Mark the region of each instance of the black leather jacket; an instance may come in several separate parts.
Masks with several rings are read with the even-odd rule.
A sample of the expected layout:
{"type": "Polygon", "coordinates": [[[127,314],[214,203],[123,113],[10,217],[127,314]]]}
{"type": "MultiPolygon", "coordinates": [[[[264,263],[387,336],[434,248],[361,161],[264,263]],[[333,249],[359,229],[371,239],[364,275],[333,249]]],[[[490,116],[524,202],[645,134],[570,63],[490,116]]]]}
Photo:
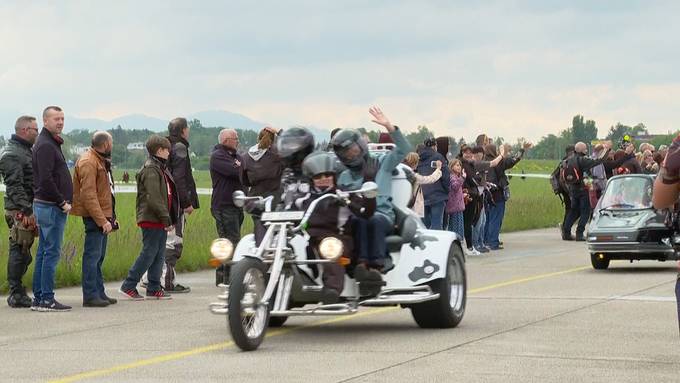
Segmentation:
{"type": "Polygon", "coordinates": [[[0,175],[3,179],[6,186],[6,191],[4,197],[4,205],[6,210],[20,210],[26,215],[32,215],[32,205],[34,196],[33,187],[32,144],[16,135],[12,135],[7,144],[0,154],[0,175]]]}

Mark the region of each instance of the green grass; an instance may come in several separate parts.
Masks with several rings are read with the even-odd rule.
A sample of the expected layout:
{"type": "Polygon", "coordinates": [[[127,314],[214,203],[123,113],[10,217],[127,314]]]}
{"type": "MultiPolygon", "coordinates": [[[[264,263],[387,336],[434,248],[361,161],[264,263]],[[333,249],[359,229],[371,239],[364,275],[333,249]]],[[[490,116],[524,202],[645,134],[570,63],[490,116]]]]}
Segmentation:
{"type": "MultiPolygon", "coordinates": [[[[135,217],[135,193],[122,193],[117,195],[116,201],[118,218],[121,226],[119,230],[109,236],[108,249],[103,269],[105,280],[122,280],[138,255],[141,248],[141,230],[136,226],[135,217]]],[[[185,236],[183,255],[177,266],[179,271],[193,271],[208,267],[207,262],[209,258],[209,245],[216,236],[216,230],[214,220],[210,212],[210,196],[200,196],[200,201],[203,208],[196,210],[188,219],[185,236]]],[[[81,278],[81,265],[84,230],[81,217],[69,216],[65,232],[61,258],[57,270],[56,285],[61,286],[79,285],[81,278]]],[[[8,253],[8,230],[7,225],[3,223],[0,227],[0,291],[6,292],[8,287],[6,279],[6,269],[8,253]]],[[[242,233],[252,232],[252,221],[247,217],[242,228],[242,233]]],[[[31,266],[24,280],[27,286],[31,286],[33,267],[31,266]]],[[[35,254],[38,240],[35,241],[32,254],[35,254]]]]}
{"type": "Polygon", "coordinates": [[[559,199],[553,192],[547,179],[535,179],[531,178],[523,180],[514,176],[510,183],[511,198],[506,205],[506,212],[503,224],[503,232],[508,232],[550,227],[556,227],[557,224],[562,221],[563,213],[563,208],[559,199]]]}
{"type": "MultiPolygon", "coordinates": [[[[522,180],[515,177],[511,181],[511,198],[508,203],[502,232],[507,232],[555,226],[561,220],[562,208],[558,198],[552,194],[548,181],[541,179],[530,179],[522,180]]],[[[117,197],[117,211],[122,229],[110,235],[107,254],[103,271],[106,280],[121,280],[126,276],[127,272],[139,253],[141,246],[141,233],[135,222],[135,193],[119,193],[117,197]]],[[[183,256],[178,265],[179,271],[192,271],[208,267],[207,262],[209,258],[208,246],[216,236],[215,224],[209,210],[210,200],[209,196],[200,196],[202,208],[197,210],[189,217],[185,237],[183,256]]],[[[84,236],[84,231],[81,218],[69,216],[66,228],[61,260],[58,266],[56,283],[58,287],[76,285],[80,284],[81,274],[82,247],[84,236]]],[[[7,292],[6,269],[8,253],[8,227],[3,223],[0,227],[0,292],[7,292]]],[[[252,221],[247,217],[241,230],[243,235],[252,231],[252,221]]],[[[33,267],[29,267],[29,271],[24,279],[26,286],[31,286],[33,267]]],[[[37,246],[37,240],[33,249],[33,255],[37,246]]]]}
{"type": "Polygon", "coordinates": [[[513,168],[507,171],[510,173],[521,173],[522,169],[526,173],[535,174],[550,174],[556,167],[559,161],[553,160],[539,160],[523,159],[513,168]]]}
{"type": "MultiPolygon", "coordinates": [[[[198,189],[199,188],[211,188],[212,186],[210,175],[210,172],[206,170],[194,170],[193,175],[198,189]]],[[[113,173],[115,182],[122,185],[126,185],[122,181],[123,174],[126,170],[128,172],[130,177],[130,181],[128,185],[136,185],[135,176],[139,169],[114,169],[113,173]]]]}

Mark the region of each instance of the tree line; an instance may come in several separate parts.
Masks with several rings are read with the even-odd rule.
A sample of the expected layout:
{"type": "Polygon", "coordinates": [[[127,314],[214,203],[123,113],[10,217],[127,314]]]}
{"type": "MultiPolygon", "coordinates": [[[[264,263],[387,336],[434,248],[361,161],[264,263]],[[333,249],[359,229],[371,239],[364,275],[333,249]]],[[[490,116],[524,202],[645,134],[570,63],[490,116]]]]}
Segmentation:
{"type": "MultiPolygon", "coordinates": [[[[527,154],[527,158],[556,160],[562,158],[566,147],[580,141],[588,143],[598,139],[598,130],[595,121],[586,119],[581,114],[573,117],[571,126],[555,134],[549,134],[541,138],[527,154]]],[[[123,169],[137,169],[142,165],[146,157],[146,150],[127,150],[129,143],[144,143],[151,134],[164,134],[145,129],[123,129],[120,125],[108,131],[112,134],[115,143],[112,154],[112,163],[117,167],[123,169]]],[[[223,127],[204,127],[199,120],[195,119],[188,122],[191,127],[190,150],[193,154],[191,164],[197,169],[207,171],[210,153],[217,142],[218,134],[223,127]]],[[[68,160],[76,160],[78,155],[75,149],[89,146],[92,132],[84,130],[74,130],[63,135],[64,141],[63,151],[68,160]]],[[[649,134],[647,127],[642,123],[631,126],[618,123],[609,128],[604,139],[612,141],[615,145],[622,140],[625,135],[636,136],[649,134]]],[[[420,125],[415,131],[406,132],[405,136],[414,149],[428,138],[436,136],[426,125],[420,125]]],[[[258,131],[237,129],[241,148],[245,150],[256,143],[258,131]]],[[[449,151],[453,156],[458,153],[460,146],[468,142],[474,143],[475,136],[468,141],[463,137],[449,136],[449,151]]],[[[671,142],[675,134],[669,134],[655,137],[649,142],[657,146],[671,142]]],[[[360,128],[361,133],[367,135],[371,142],[378,142],[380,131],[360,128]]],[[[521,137],[511,144],[514,150],[518,150],[526,140],[521,137]]],[[[329,138],[317,140],[319,148],[325,148],[328,143],[329,138]]],[[[494,137],[494,144],[499,145],[506,143],[503,137],[494,137]]],[[[4,146],[5,138],[0,135],[0,147],[4,146]]]]}

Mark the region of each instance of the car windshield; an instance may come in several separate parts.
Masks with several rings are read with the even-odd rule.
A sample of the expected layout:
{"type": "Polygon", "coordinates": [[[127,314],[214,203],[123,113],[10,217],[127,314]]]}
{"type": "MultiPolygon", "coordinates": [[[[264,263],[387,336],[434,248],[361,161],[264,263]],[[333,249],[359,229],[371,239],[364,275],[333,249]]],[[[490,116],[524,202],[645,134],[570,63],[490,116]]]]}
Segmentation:
{"type": "Polygon", "coordinates": [[[602,209],[643,209],[652,207],[652,180],[645,177],[621,177],[609,181],[605,192],[602,197],[601,206],[602,209]]]}

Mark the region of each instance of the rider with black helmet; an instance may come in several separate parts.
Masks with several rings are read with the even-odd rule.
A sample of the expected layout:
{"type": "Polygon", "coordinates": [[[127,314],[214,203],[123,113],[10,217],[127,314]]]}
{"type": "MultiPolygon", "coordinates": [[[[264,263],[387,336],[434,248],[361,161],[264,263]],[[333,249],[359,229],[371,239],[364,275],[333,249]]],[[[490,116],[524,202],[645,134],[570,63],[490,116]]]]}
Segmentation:
{"type": "Polygon", "coordinates": [[[302,174],[301,166],[303,161],[314,149],[315,143],[313,134],[307,129],[303,127],[294,127],[286,130],[279,135],[276,143],[277,153],[285,168],[281,180],[281,197],[282,209],[290,209],[294,201],[301,195],[306,194],[309,190],[309,185],[302,174]]]}
{"type": "MultiPolygon", "coordinates": [[[[395,144],[395,148],[378,158],[371,157],[368,152],[367,144],[356,131],[344,130],[337,133],[331,143],[336,154],[347,169],[341,172],[338,177],[338,187],[342,190],[355,190],[361,188],[364,181],[373,181],[378,184],[377,209],[375,214],[367,220],[361,219],[355,219],[355,243],[359,246],[358,252],[359,263],[355,270],[355,276],[358,281],[372,281],[380,271],[385,271],[385,259],[387,255],[386,238],[393,230],[395,215],[391,199],[392,172],[405,157],[409,151],[410,146],[398,128],[391,123],[379,108],[374,107],[369,110],[374,122],[386,128],[395,144]]],[[[361,289],[362,295],[369,295],[379,292],[373,287],[361,289]]]]}

